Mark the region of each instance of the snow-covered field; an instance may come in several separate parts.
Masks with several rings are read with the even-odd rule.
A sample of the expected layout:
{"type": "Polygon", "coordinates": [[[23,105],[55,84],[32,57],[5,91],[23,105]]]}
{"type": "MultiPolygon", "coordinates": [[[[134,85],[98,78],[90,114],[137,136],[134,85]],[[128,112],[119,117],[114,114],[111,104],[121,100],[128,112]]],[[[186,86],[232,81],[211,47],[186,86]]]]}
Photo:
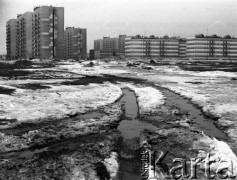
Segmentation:
{"type": "MultiPolygon", "coordinates": [[[[89,110],[95,109],[101,106],[112,103],[118,99],[122,94],[122,92],[120,88],[110,83],[106,83],[102,84],[90,84],[86,86],[82,85],[69,86],[65,85],[53,84],[46,84],[51,88],[45,89],[40,89],[34,90],[17,88],[9,85],[4,87],[12,88],[16,90],[12,95],[0,94],[0,110],[1,112],[0,119],[17,119],[18,122],[33,121],[43,119],[50,118],[54,119],[61,118],[78,113],[83,113],[89,110]]],[[[12,84],[16,84],[16,82],[11,82],[12,84]]],[[[27,79],[23,82],[27,83],[27,79]]],[[[52,82],[50,79],[48,83],[52,82]]],[[[28,81],[31,83],[33,81],[28,81]]],[[[44,83],[47,83],[45,80],[44,83]]],[[[5,83],[8,84],[9,82],[5,83]]]]}

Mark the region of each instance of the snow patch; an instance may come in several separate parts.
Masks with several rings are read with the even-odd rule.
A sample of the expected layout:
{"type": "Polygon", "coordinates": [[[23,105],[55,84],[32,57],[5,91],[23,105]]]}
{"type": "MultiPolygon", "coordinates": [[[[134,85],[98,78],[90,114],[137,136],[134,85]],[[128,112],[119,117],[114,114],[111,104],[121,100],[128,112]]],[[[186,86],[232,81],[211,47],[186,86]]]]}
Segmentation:
{"type": "Polygon", "coordinates": [[[209,155],[209,162],[211,162],[210,166],[210,170],[214,172],[221,168],[223,169],[224,168],[228,169],[228,175],[236,175],[237,173],[237,158],[236,156],[231,149],[228,144],[222,141],[220,141],[214,138],[213,139],[205,135],[204,134],[201,138],[194,142],[193,147],[195,149],[199,150],[199,155],[197,156],[207,158],[208,153],[209,155]]]}
{"type": "Polygon", "coordinates": [[[16,89],[15,93],[11,95],[0,94],[0,110],[1,112],[0,119],[17,119],[18,122],[33,121],[43,119],[48,119],[52,118],[54,119],[61,118],[78,113],[83,113],[89,110],[95,109],[101,106],[109,104],[114,102],[123,94],[120,88],[110,83],[105,83],[103,84],[91,84],[87,86],[77,85],[78,86],[55,85],[51,85],[51,89],[35,90],[16,89]]]}
{"type": "Polygon", "coordinates": [[[140,115],[141,114],[154,113],[160,106],[164,104],[164,97],[162,93],[158,90],[154,88],[150,87],[140,87],[136,85],[124,83],[121,83],[121,87],[127,87],[133,90],[135,93],[137,97],[139,108],[140,115]]]}

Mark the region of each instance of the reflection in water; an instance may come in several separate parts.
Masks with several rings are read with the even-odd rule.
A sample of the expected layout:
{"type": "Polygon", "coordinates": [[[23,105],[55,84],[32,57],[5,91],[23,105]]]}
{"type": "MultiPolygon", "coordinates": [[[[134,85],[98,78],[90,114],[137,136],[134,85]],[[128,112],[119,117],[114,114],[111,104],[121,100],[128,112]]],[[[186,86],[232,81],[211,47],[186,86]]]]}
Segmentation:
{"type": "Polygon", "coordinates": [[[159,88],[166,98],[166,105],[170,107],[174,107],[172,106],[179,107],[180,109],[180,111],[187,112],[188,112],[188,116],[187,117],[195,122],[193,126],[202,131],[207,135],[214,137],[221,140],[228,140],[228,138],[226,134],[221,130],[216,127],[213,122],[213,120],[211,120],[203,115],[202,111],[190,102],[190,100],[186,99],[183,97],[174,93],[174,92],[168,90],[163,88],[159,88]]]}
{"type": "Polygon", "coordinates": [[[125,109],[125,116],[124,120],[120,122],[120,124],[117,129],[120,131],[121,135],[120,139],[118,140],[119,160],[120,165],[119,176],[118,178],[121,180],[132,180],[136,179],[137,180],[141,179],[140,173],[142,172],[140,171],[141,167],[140,154],[139,139],[140,133],[145,129],[151,129],[156,130],[157,128],[151,124],[143,122],[138,120],[137,115],[138,117],[138,109],[137,100],[135,95],[134,92],[129,89],[125,88],[121,90],[123,90],[123,96],[120,101],[124,104],[125,109]]]}

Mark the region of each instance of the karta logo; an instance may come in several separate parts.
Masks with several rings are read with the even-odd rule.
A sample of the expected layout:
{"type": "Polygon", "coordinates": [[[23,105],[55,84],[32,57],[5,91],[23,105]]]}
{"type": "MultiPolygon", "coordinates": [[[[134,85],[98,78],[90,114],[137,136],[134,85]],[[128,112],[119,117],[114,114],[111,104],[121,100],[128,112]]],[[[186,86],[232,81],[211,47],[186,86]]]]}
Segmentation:
{"type": "Polygon", "coordinates": [[[233,179],[237,176],[233,172],[233,165],[232,161],[228,160],[223,160],[219,161],[219,165],[217,169],[216,170],[211,172],[210,167],[210,166],[213,162],[214,161],[210,161],[210,154],[209,154],[204,158],[191,158],[190,160],[186,160],[181,158],[177,158],[173,159],[172,164],[169,164],[169,166],[164,162],[168,155],[168,151],[165,153],[161,152],[159,156],[156,156],[157,153],[155,152],[151,154],[151,151],[147,150],[143,151],[142,152],[142,159],[141,157],[142,165],[142,171],[141,175],[143,179],[151,180],[166,179],[198,179],[197,173],[197,169],[198,165],[202,165],[203,168],[204,166],[204,174],[206,179],[215,179],[213,178],[225,179],[229,178],[233,179]]]}

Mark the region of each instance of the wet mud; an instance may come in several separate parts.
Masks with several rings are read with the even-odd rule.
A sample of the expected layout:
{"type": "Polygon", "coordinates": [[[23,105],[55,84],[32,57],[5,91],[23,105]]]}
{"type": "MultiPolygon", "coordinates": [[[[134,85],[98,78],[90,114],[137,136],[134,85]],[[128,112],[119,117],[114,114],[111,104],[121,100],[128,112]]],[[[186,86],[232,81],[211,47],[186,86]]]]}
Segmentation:
{"type": "Polygon", "coordinates": [[[51,121],[40,124],[24,124],[16,128],[1,130],[0,132],[16,136],[22,136],[28,132],[32,132],[29,143],[31,148],[28,148],[0,154],[0,179],[15,179],[32,179],[32,177],[40,179],[74,179],[108,179],[109,175],[103,163],[104,159],[109,156],[111,152],[116,152],[118,156],[119,169],[117,179],[122,180],[128,180],[141,179],[141,142],[146,141],[150,145],[153,152],[168,151],[167,164],[171,166],[173,158],[180,158],[189,159],[192,157],[196,157],[198,152],[192,148],[192,143],[201,136],[202,131],[208,135],[223,140],[227,141],[228,137],[219,129],[214,125],[213,121],[204,115],[199,108],[194,105],[187,99],[164,88],[150,84],[138,79],[117,77],[113,76],[101,76],[103,77],[90,78],[84,81],[65,82],[65,85],[84,84],[94,82],[101,83],[108,81],[113,83],[122,82],[126,82],[141,83],[146,86],[153,86],[162,92],[166,99],[165,104],[157,109],[156,113],[150,114],[139,114],[137,99],[134,92],[126,87],[122,89],[123,93],[122,97],[109,108],[102,108],[98,110],[75,116],[57,121],[51,121]],[[78,128],[77,123],[80,122],[85,123],[84,129],[78,128]],[[116,111],[122,107],[122,114],[111,113],[112,110],[116,111]],[[112,119],[117,119],[114,123],[112,119]],[[87,120],[91,123],[86,124],[87,120]]]}

